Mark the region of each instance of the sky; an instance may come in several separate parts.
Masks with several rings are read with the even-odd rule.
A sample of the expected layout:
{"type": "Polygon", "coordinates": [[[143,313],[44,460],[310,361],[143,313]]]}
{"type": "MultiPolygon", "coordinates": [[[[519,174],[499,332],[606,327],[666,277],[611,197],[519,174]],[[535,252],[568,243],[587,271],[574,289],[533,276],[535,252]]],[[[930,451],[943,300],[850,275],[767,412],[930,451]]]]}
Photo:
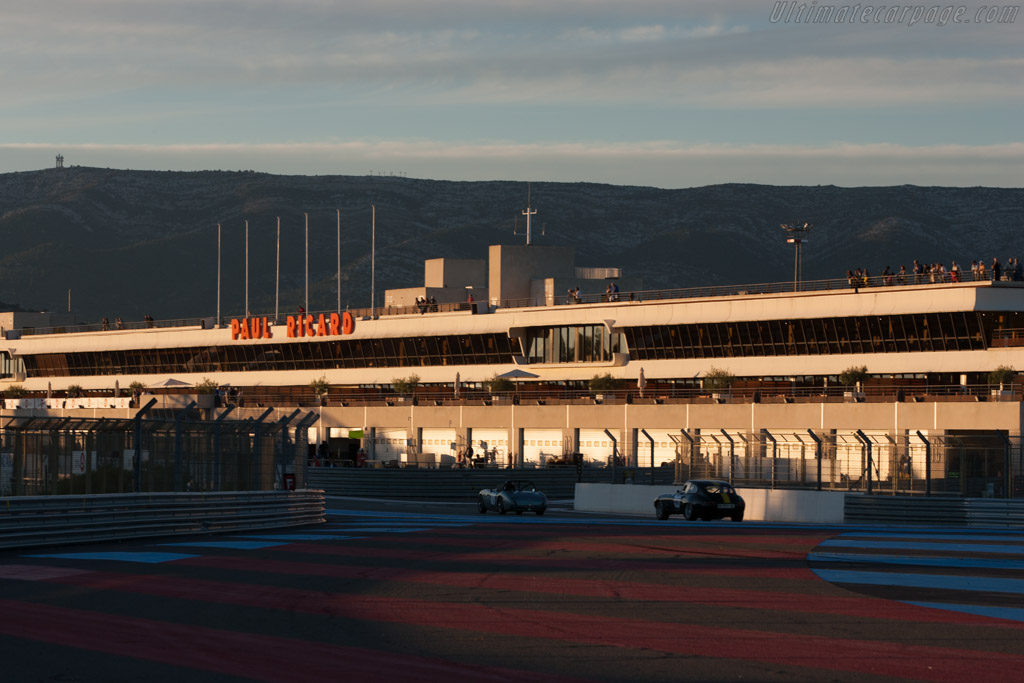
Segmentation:
{"type": "Polygon", "coordinates": [[[588,182],[678,188],[733,182],[784,185],[918,185],[1022,187],[1024,181],[1024,15],[1019,4],[883,5],[753,0],[4,0],[0,22],[0,172],[47,169],[61,153],[66,165],[159,170],[249,169],[282,175],[383,174],[435,179],[588,182]]]}

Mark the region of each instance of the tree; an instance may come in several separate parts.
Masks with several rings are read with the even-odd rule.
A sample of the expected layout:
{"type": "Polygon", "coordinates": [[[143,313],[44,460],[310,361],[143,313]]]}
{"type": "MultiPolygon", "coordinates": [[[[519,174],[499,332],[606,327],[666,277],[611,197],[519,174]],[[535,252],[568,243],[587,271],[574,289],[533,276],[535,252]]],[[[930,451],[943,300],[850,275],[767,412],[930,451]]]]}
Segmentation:
{"type": "Polygon", "coordinates": [[[856,385],[864,381],[868,376],[868,371],[866,366],[850,366],[843,371],[839,376],[839,382],[845,386],[849,386],[856,385]]]}
{"type": "Polygon", "coordinates": [[[714,391],[720,391],[729,389],[735,380],[735,375],[728,370],[712,366],[705,375],[703,384],[704,388],[710,389],[714,391]]]}
{"type": "Polygon", "coordinates": [[[4,397],[15,399],[24,397],[27,393],[23,386],[19,384],[8,386],[3,392],[4,397]]]}
{"type": "Polygon", "coordinates": [[[618,379],[613,377],[610,373],[606,373],[603,375],[594,375],[589,381],[588,386],[591,391],[613,391],[619,388],[620,383],[618,379]]]}
{"type": "Polygon", "coordinates": [[[419,384],[420,380],[419,375],[413,374],[404,378],[397,378],[392,382],[392,386],[395,392],[402,395],[408,395],[414,393],[419,384]]]}
{"type": "Polygon", "coordinates": [[[82,386],[77,384],[73,384],[68,386],[66,390],[66,394],[68,398],[76,398],[84,396],[84,390],[82,386]]]}
{"type": "Polygon", "coordinates": [[[198,394],[213,394],[219,386],[218,382],[212,379],[204,377],[203,380],[194,386],[198,394]]]}
{"type": "Polygon", "coordinates": [[[134,381],[128,387],[129,391],[133,394],[137,393],[141,395],[145,391],[146,387],[143,383],[138,381],[134,381]]]}
{"type": "Polygon", "coordinates": [[[498,377],[497,373],[488,380],[485,383],[489,391],[493,393],[506,392],[510,392],[515,389],[515,385],[510,379],[498,377]]]}
{"type": "Polygon", "coordinates": [[[1017,373],[1013,367],[1009,366],[1000,366],[989,373],[988,378],[989,384],[1002,386],[1011,383],[1016,377],[1017,373]]]}
{"type": "Polygon", "coordinates": [[[323,397],[327,395],[330,385],[325,375],[321,375],[321,377],[310,382],[309,385],[317,397],[323,397]]]}

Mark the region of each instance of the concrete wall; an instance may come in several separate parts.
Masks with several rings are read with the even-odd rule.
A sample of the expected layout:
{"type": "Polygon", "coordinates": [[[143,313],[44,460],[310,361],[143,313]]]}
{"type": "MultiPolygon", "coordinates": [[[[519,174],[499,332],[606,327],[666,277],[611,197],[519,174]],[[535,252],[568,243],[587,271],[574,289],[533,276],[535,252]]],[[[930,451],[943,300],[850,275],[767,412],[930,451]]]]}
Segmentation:
{"type": "Polygon", "coordinates": [[[491,303],[497,303],[509,299],[526,299],[531,297],[531,284],[533,280],[549,277],[571,278],[575,275],[574,257],[574,248],[564,247],[492,245],[489,249],[489,270],[488,285],[491,303]]]}
{"type": "Polygon", "coordinates": [[[424,285],[429,288],[487,288],[488,272],[486,259],[463,259],[439,258],[426,260],[424,264],[424,285]]]}
{"type": "MultiPolygon", "coordinates": [[[[759,521],[823,523],[842,523],[845,492],[737,488],[746,503],[744,520],[759,521]]],[[[654,517],[654,501],[659,495],[676,492],[678,486],[625,485],[578,483],[576,487],[574,509],[587,512],[639,514],[654,517]]]]}

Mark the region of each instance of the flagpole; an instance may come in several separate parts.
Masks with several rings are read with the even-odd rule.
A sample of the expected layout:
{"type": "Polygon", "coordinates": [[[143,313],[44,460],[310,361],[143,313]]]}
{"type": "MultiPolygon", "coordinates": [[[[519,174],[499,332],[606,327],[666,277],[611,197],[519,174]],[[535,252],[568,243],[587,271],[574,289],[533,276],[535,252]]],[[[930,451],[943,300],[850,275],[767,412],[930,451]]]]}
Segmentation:
{"type": "Polygon", "coordinates": [[[217,285],[216,290],[217,294],[216,303],[216,326],[219,327],[221,322],[221,224],[217,224],[218,233],[217,234],[217,285]]]}
{"type": "Polygon", "coordinates": [[[250,316],[248,293],[249,260],[248,255],[248,247],[249,225],[248,220],[245,220],[245,279],[244,277],[245,285],[245,305],[244,307],[246,316],[250,316]]]}
{"type": "Polygon", "coordinates": [[[308,241],[308,213],[304,213],[305,221],[305,306],[306,314],[309,315],[309,264],[308,241]]]}
{"type": "Polygon", "coordinates": [[[375,307],[375,205],[371,205],[372,213],[371,226],[372,230],[371,237],[371,317],[374,317],[375,307]]]}
{"type": "Polygon", "coordinates": [[[340,234],[340,209],[337,209],[337,271],[336,275],[337,279],[337,310],[340,314],[341,308],[341,280],[340,276],[341,272],[341,257],[340,234]]]}
{"type": "Polygon", "coordinates": [[[280,260],[280,217],[277,217],[277,228],[276,251],[275,285],[275,324],[279,319],[279,282],[280,260]]]}

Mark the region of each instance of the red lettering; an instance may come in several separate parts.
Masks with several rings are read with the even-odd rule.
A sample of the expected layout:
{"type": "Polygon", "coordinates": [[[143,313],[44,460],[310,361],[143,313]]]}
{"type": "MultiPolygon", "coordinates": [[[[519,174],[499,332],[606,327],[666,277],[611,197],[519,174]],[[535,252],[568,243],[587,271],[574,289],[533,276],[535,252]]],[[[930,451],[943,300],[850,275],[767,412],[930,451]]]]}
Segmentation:
{"type": "Polygon", "coordinates": [[[263,338],[267,339],[272,338],[272,334],[271,327],[266,317],[264,317],[262,322],[263,326],[263,338]]]}
{"type": "Polygon", "coordinates": [[[297,330],[296,319],[292,316],[288,315],[286,321],[286,337],[293,338],[297,336],[297,330]]]}
{"type": "Polygon", "coordinates": [[[324,314],[319,314],[317,325],[317,336],[327,336],[328,332],[327,324],[325,318],[324,314]]]}
{"type": "Polygon", "coordinates": [[[341,334],[341,319],[338,313],[331,313],[330,318],[330,323],[329,334],[333,336],[341,334]]]}
{"type": "Polygon", "coordinates": [[[251,338],[250,332],[250,328],[247,321],[243,320],[240,324],[240,334],[239,338],[245,340],[251,338]]]}
{"type": "Polygon", "coordinates": [[[342,316],[342,330],[343,334],[348,335],[354,333],[355,322],[354,318],[349,312],[345,312],[342,316]]]}
{"type": "Polygon", "coordinates": [[[232,340],[236,340],[239,338],[240,326],[238,319],[231,319],[231,336],[232,340]]]}
{"type": "Polygon", "coordinates": [[[315,336],[315,332],[313,328],[314,318],[311,314],[306,316],[304,328],[304,336],[308,336],[310,337],[315,336]]]}

